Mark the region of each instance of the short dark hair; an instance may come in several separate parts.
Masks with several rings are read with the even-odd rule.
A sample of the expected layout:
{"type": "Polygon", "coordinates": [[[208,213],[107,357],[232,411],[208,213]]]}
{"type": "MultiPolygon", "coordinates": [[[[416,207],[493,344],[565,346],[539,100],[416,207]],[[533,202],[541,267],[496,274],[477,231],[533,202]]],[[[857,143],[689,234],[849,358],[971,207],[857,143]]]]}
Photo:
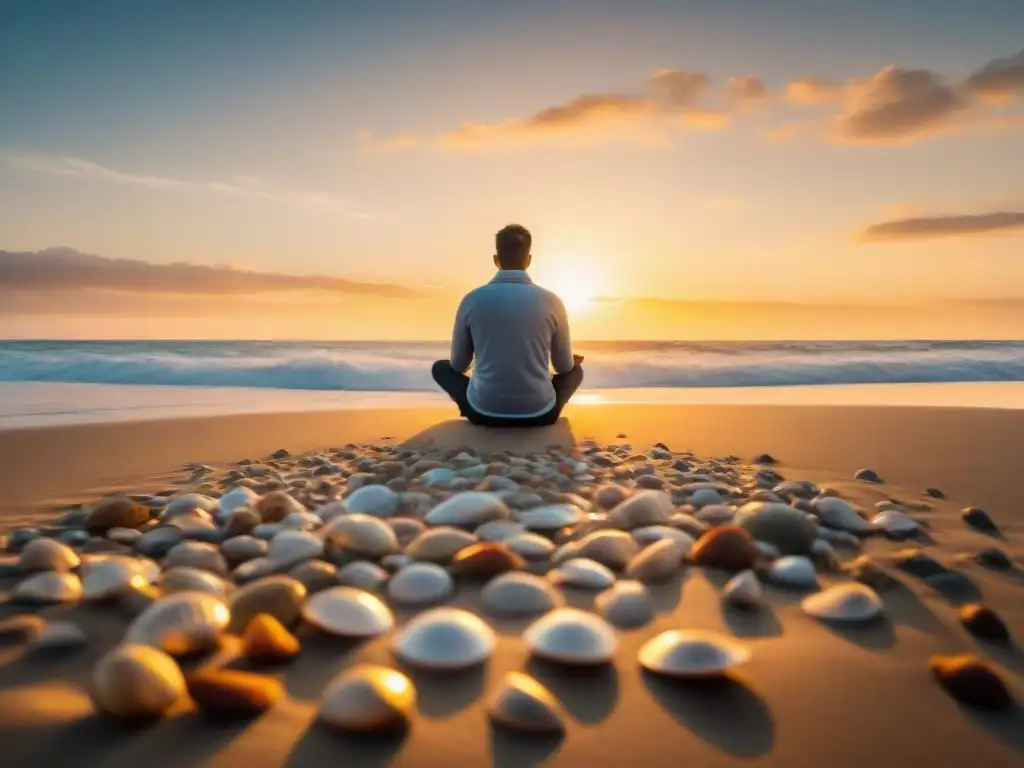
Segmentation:
{"type": "Polygon", "coordinates": [[[518,224],[509,224],[500,230],[495,236],[497,260],[502,268],[509,269],[524,269],[528,262],[532,244],[532,236],[526,228],[518,224]]]}

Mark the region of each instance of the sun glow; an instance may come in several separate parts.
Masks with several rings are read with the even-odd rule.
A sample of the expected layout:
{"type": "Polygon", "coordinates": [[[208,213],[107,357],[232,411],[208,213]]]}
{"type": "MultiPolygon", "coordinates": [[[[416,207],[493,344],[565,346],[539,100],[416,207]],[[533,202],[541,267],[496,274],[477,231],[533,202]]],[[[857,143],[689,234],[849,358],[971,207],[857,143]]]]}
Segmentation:
{"type": "Polygon", "coordinates": [[[579,268],[579,270],[565,270],[540,276],[538,280],[539,284],[557,294],[562,300],[568,312],[575,313],[586,310],[594,305],[596,299],[601,293],[599,283],[595,276],[579,268]]]}

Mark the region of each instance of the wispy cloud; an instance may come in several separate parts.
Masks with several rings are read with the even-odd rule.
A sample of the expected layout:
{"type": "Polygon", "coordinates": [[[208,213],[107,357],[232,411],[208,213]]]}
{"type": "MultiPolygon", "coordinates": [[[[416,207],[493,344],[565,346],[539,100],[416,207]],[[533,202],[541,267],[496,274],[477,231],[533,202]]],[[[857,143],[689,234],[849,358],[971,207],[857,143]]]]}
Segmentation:
{"type": "Polygon", "coordinates": [[[1002,101],[1014,96],[1024,95],[1024,49],[1014,56],[995,59],[967,78],[965,85],[968,91],[976,95],[1002,101]]]}
{"type": "Polygon", "coordinates": [[[859,239],[864,242],[882,242],[978,235],[1013,230],[1024,229],[1024,212],[1016,211],[1003,211],[981,214],[964,214],[925,216],[884,221],[869,225],[859,234],[859,239]]]}
{"type": "Polygon", "coordinates": [[[337,213],[354,218],[364,218],[372,214],[353,207],[351,203],[342,197],[328,193],[310,191],[277,184],[249,176],[240,176],[227,180],[194,180],[122,171],[82,158],[64,155],[21,153],[1,153],[0,160],[9,166],[37,173],[61,177],[87,179],[159,190],[201,192],[337,213]]]}
{"type": "Polygon", "coordinates": [[[405,298],[420,295],[420,290],[399,284],[367,282],[338,277],[268,273],[223,266],[209,266],[184,263],[158,264],[132,259],[116,259],[83,253],[69,248],[53,248],[34,252],[16,252],[0,251],[0,292],[18,291],[45,292],[83,289],[152,294],[212,295],[275,294],[301,292],[316,292],[324,294],[377,296],[384,298],[405,298]]]}

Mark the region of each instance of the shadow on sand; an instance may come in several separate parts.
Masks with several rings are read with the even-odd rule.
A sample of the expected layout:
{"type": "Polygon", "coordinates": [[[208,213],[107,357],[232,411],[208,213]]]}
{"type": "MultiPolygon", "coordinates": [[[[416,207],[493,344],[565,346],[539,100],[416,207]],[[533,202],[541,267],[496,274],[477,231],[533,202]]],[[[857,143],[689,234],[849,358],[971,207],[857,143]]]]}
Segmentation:
{"type": "Polygon", "coordinates": [[[608,664],[591,667],[569,667],[532,658],[527,664],[526,671],[552,692],[570,714],[584,724],[595,725],[609,716],[614,709],[618,696],[618,673],[613,665],[608,664]]]}
{"type": "Polygon", "coordinates": [[[576,446],[576,439],[567,418],[562,417],[554,425],[539,427],[504,427],[500,428],[475,426],[463,419],[450,420],[438,423],[410,437],[403,442],[402,447],[413,449],[427,445],[440,450],[468,449],[480,454],[507,452],[519,454],[540,453],[555,447],[567,450],[576,446]]]}

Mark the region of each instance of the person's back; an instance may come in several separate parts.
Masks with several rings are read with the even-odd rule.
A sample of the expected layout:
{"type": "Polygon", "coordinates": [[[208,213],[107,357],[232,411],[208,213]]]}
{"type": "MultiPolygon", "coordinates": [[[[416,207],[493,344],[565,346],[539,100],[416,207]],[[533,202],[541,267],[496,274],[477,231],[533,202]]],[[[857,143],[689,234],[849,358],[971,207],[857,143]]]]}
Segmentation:
{"type": "Polygon", "coordinates": [[[534,284],[525,271],[530,263],[531,235],[522,226],[510,225],[497,234],[495,264],[500,269],[492,281],[470,292],[462,301],[457,312],[449,361],[439,361],[434,367],[434,378],[451,396],[465,416],[476,423],[540,424],[553,422],[582,380],[582,370],[572,355],[568,320],[563,303],[556,295],[534,284]],[[472,378],[464,376],[475,357],[472,378]],[[552,380],[550,372],[552,366],[557,374],[552,380]]]}

